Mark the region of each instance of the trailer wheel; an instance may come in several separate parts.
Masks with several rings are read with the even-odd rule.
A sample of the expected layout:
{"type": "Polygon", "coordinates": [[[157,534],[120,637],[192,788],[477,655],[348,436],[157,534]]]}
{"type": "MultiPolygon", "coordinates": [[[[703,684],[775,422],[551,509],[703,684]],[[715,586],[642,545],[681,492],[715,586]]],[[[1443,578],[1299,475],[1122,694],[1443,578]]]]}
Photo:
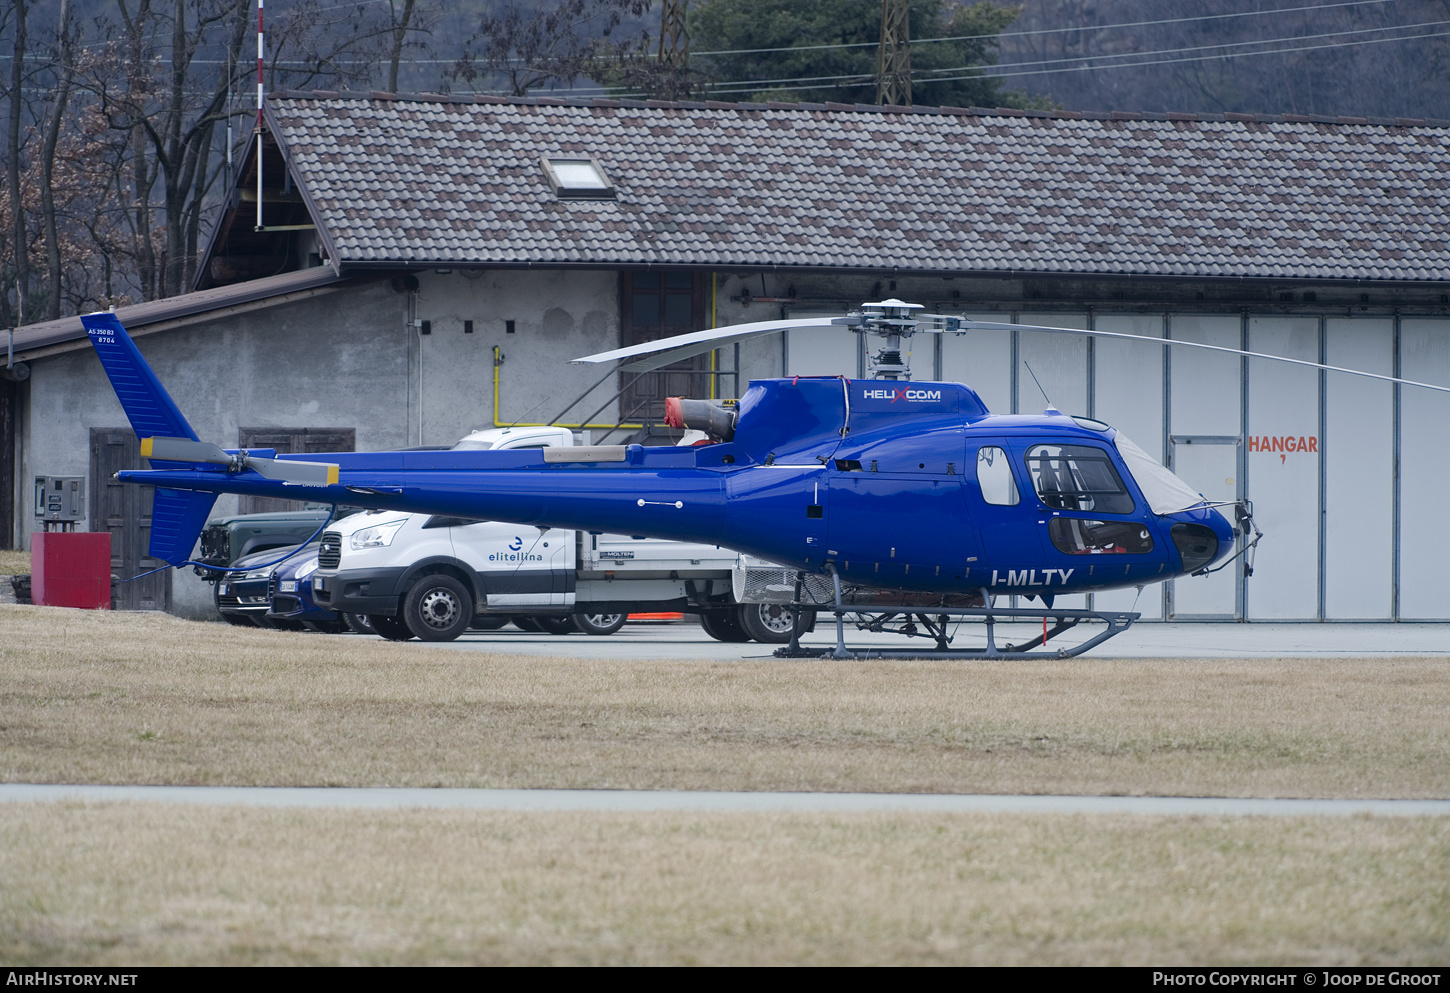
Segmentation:
{"type": "Polygon", "coordinates": [[[573,615],[574,622],[580,630],[590,635],[609,635],[620,629],[627,620],[628,615],[623,613],[617,614],[581,614],[573,615]]]}
{"type": "Polygon", "coordinates": [[[408,628],[422,641],[452,641],[466,630],[474,615],[473,598],[462,583],[448,575],[439,573],[421,577],[409,590],[404,598],[403,617],[408,628]]]}
{"type": "Polygon", "coordinates": [[[705,632],[716,640],[729,643],[740,643],[749,641],[750,637],[739,621],[738,612],[732,609],[702,611],[700,615],[700,623],[705,632]]]}
{"type": "Polygon", "coordinates": [[[386,615],[366,615],[374,632],[385,639],[392,641],[406,641],[411,639],[414,635],[400,618],[386,615]]]}
{"type": "MultiPolygon", "coordinates": [[[[741,625],[751,638],[762,643],[788,643],[791,637],[793,620],[791,608],[777,604],[744,604],[739,608],[741,625]]],[[[806,632],[814,621],[815,611],[801,610],[801,632],[806,632]]]]}

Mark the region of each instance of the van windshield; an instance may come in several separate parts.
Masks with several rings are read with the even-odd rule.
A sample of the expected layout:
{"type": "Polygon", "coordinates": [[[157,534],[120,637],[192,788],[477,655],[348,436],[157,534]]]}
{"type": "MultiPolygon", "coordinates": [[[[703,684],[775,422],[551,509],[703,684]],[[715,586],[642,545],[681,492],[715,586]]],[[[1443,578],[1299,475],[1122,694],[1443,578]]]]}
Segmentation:
{"type": "Polygon", "coordinates": [[[452,450],[485,450],[492,448],[492,442],[486,441],[471,440],[465,438],[454,445],[452,450]]]}
{"type": "Polygon", "coordinates": [[[1204,503],[1204,498],[1178,477],[1119,431],[1114,440],[1129,471],[1137,483],[1154,514],[1161,515],[1176,513],[1204,503]]]}

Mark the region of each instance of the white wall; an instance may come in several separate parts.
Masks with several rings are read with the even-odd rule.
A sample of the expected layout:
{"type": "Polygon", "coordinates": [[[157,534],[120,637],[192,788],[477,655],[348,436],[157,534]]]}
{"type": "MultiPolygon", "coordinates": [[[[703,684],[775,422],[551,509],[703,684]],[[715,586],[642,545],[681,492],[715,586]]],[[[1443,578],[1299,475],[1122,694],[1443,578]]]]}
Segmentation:
{"type": "MultiPolygon", "coordinates": [[[[1164,369],[1164,346],[1105,338],[1093,338],[1091,345],[1094,352],[1093,417],[1112,425],[1155,458],[1163,461],[1164,369]]],[[[1160,619],[1163,613],[1163,586],[1157,583],[1141,591],[1126,590],[1095,594],[1093,603],[1097,609],[1138,611],[1147,619],[1160,619]]],[[[1164,336],[1162,315],[1104,315],[1096,315],[1094,330],[1158,338],[1164,336]]]]}
{"type": "MultiPolygon", "coordinates": [[[[1248,618],[1269,620],[1316,619],[1319,608],[1320,453],[1319,398],[1319,372],[1310,368],[1250,358],[1247,433],[1245,448],[1246,482],[1260,527],[1272,535],[1259,549],[1245,604],[1248,618]]],[[[1312,362],[1319,362],[1319,320],[1312,318],[1254,318],[1249,321],[1249,350],[1312,362]]]]}
{"type": "MultiPolygon", "coordinates": [[[[1446,493],[1450,491],[1450,394],[1401,386],[1401,487],[1399,615],[1402,620],[1450,618],[1450,597],[1446,596],[1440,576],[1444,569],[1445,545],[1436,538],[1444,529],[1446,493]]],[[[1400,373],[1403,378],[1450,387],[1450,320],[1402,319],[1400,333],[1400,373]]]]}
{"type": "MultiPolygon", "coordinates": [[[[1392,616],[1394,543],[1393,385],[1360,377],[1330,373],[1324,377],[1326,425],[1321,444],[1325,475],[1325,613],[1328,618],[1386,620],[1392,616]]],[[[1332,365],[1387,375],[1393,375],[1393,319],[1330,319],[1325,322],[1325,362],[1332,365]]]]}

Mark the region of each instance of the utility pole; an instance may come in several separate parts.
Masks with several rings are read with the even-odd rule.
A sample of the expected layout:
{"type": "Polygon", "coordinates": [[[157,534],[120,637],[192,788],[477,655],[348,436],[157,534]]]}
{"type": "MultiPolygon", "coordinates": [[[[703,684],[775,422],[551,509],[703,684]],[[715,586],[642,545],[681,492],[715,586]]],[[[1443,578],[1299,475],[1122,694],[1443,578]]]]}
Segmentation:
{"type": "Polygon", "coordinates": [[[877,104],[882,105],[911,106],[911,81],[909,23],[909,0],[882,0],[882,20],[877,75],[877,104]]]}
{"type": "Polygon", "coordinates": [[[689,38],[686,28],[686,14],[689,0],[662,0],[661,25],[658,53],[659,61],[665,66],[671,69],[681,70],[686,67],[689,55],[689,38]]]}
{"type": "Polygon", "coordinates": [[[670,100],[687,99],[690,91],[688,71],[689,51],[689,37],[686,26],[687,0],[662,0],[660,37],[658,49],[659,73],[658,83],[654,88],[660,97],[670,100]]]}

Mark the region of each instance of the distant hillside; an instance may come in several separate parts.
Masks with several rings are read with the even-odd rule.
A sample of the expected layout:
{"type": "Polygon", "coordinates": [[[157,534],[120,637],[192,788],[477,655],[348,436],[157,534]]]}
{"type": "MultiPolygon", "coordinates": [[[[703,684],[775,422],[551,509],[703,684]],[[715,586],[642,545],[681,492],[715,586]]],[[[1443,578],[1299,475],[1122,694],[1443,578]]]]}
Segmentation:
{"type": "Polygon", "coordinates": [[[1450,119],[1450,0],[1376,0],[1354,3],[1333,2],[1310,10],[1284,10],[1309,6],[1314,0],[1110,0],[1026,0],[1024,13],[1001,38],[1001,64],[1005,72],[1022,72],[1004,79],[1007,88],[1047,94],[1066,109],[1113,111],[1257,112],[1450,119]],[[1136,68],[1090,68],[1133,61],[1157,63],[1136,68]],[[1411,41],[1386,41],[1414,35],[1440,35],[1411,41]],[[1258,11],[1254,16],[1204,17],[1258,11]],[[1386,30],[1406,25],[1423,25],[1406,30],[1386,30]],[[1136,27],[1108,28],[1133,21],[1136,27]]]}

